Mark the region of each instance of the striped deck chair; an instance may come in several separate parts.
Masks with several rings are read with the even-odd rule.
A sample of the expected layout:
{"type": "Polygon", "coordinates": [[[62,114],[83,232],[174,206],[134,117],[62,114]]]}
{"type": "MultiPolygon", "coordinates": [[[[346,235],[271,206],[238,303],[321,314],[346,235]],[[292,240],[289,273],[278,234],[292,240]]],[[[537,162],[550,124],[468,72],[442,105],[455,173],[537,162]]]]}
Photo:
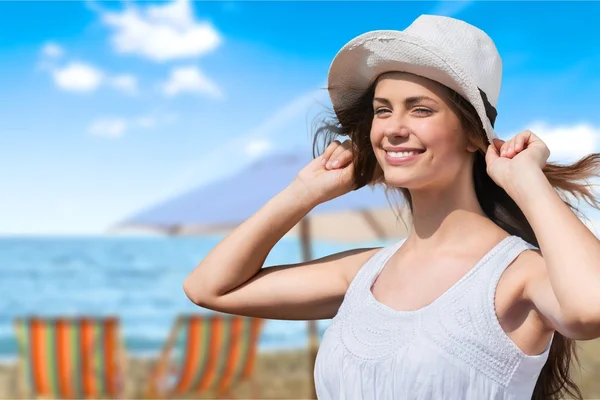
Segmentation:
{"type": "Polygon", "coordinates": [[[232,315],[216,314],[214,315],[182,315],[177,318],[150,380],[147,394],[147,398],[180,398],[195,396],[211,395],[217,397],[232,397],[231,390],[238,384],[249,381],[251,393],[243,398],[255,398],[259,395],[254,374],[255,360],[259,339],[264,320],[232,315]]]}
{"type": "Polygon", "coordinates": [[[23,380],[24,398],[64,398],[119,398],[123,396],[123,388],[125,369],[125,353],[119,337],[119,321],[117,317],[101,318],[74,317],[70,318],[53,318],[29,317],[15,320],[16,337],[18,345],[20,370],[23,380]]]}

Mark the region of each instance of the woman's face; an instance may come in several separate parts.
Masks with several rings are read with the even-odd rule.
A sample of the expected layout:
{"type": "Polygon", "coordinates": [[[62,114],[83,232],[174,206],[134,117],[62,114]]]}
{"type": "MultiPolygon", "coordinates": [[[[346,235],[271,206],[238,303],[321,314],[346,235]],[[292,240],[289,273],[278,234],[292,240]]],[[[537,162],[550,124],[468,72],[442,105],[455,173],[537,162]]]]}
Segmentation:
{"type": "Polygon", "coordinates": [[[447,99],[447,89],[438,83],[411,74],[395,72],[382,75],[376,85],[373,102],[374,117],[372,122],[370,138],[378,162],[382,169],[387,185],[409,189],[430,189],[446,187],[454,182],[462,171],[469,171],[470,152],[475,150],[469,147],[458,116],[447,99]]]}

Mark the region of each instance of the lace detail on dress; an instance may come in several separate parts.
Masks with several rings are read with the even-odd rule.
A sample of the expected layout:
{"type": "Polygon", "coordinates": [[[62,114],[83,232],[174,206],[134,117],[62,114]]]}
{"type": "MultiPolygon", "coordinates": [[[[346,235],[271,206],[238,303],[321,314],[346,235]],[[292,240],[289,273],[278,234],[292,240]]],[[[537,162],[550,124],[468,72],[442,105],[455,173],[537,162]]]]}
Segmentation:
{"type": "Polygon", "coordinates": [[[504,332],[496,316],[494,299],[497,284],[503,272],[522,251],[534,247],[518,237],[512,236],[500,242],[454,285],[429,305],[414,311],[398,311],[377,301],[371,291],[371,286],[389,259],[404,242],[384,248],[363,266],[351,284],[338,313],[324,335],[315,364],[315,383],[319,399],[332,400],[356,398],[377,400],[388,399],[416,399],[423,400],[452,399],[490,399],[501,400],[530,399],[540,372],[547,359],[550,346],[541,355],[529,356],[523,353],[504,332]]]}
{"type": "Polygon", "coordinates": [[[502,386],[508,385],[522,358],[523,354],[501,328],[495,312],[495,288],[502,273],[520,252],[527,248],[519,237],[511,237],[487,255],[478,266],[479,271],[476,278],[461,286],[436,310],[435,315],[428,318],[423,330],[424,335],[449,354],[474,368],[502,386]]]}
{"type": "Polygon", "coordinates": [[[408,315],[401,321],[397,319],[390,319],[388,314],[382,309],[374,307],[367,301],[357,302],[352,312],[340,321],[340,338],[346,350],[354,356],[364,361],[376,361],[393,356],[402,348],[408,345],[414,339],[419,328],[418,316],[408,315]]]}
{"type": "Polygon", "coordinates": [[[520,252],[529,247],[517,236],[509,236],[500,242],[479,260],[475,266],[431,304],[414,311],[397,311],[377,301],[371,291],[371,286],[389,259],[400,246],[402,242],[384,249],[378,253],[360,270],[347,293],[334,323],[339,326],[340,341],[349,353],[362,361],[375,361],[394,356],[401,348],[410,344],[418,335],[427,338],[442,350],[478,370],[501,385],[506,386],[519,364],[522,353],[506,335],[497,321],[494,306],[494,295],[497,282],[503,271],[520,252]]]}

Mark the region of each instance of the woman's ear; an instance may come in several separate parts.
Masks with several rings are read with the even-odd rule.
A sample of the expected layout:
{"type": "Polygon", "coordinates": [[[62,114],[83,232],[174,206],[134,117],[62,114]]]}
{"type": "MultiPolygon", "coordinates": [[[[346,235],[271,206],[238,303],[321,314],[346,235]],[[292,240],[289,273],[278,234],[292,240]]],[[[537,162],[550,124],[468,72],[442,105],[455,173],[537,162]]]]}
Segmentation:
{"type": "Polygon", "coordinates": [[[467,151],[471,153],[473,153],[479,150],[478,146],[473,143],[469,140],[467,144],[467,151]]]}

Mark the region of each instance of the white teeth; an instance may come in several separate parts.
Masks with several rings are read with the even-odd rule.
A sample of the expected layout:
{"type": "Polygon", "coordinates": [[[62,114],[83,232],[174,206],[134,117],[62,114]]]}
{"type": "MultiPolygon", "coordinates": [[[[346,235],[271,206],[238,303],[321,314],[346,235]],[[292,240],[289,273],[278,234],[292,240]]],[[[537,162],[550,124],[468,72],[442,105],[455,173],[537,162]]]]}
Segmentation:
{"type": "Polygon", "coordinates": [[[389,151],[386,153],[392,157],[399,158],[401,158],[406,157],[418,154],[419,153],[414,151],[406,152],[394,152],[389,151]]]}

